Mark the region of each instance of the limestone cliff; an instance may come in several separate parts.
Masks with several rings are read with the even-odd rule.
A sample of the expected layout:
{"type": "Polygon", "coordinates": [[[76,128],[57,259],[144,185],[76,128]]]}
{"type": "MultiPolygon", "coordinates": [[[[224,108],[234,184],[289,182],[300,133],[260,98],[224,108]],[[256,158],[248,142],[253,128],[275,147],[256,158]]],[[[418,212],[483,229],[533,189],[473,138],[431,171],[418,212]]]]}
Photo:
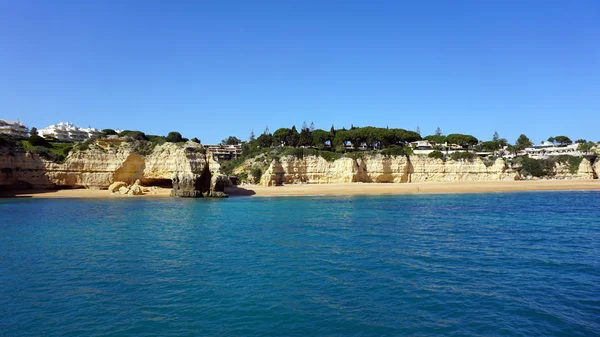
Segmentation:
{"type": "MultiPolygon", "coordinates": [[[[469,160],[442,160],[420,155],[391,157],[380,155],[365,155],[357,159],[343,158],[330,162],[318,156],[308,156],[301,159],[291,156],[286,156],[272,162],[261,178],[260,184],[267,186],[298,183],[345,183],[354,182],[377,183],[436,182],[467,181],[494,181],[529,179],[533,177],[521,177],[517,170],[513,169],[502,158],[498,158],[489,166],[481,159],[477,157],[469,160]]],[[[550,177],[554,179],[596,179],[600,170],[600,159],[592,166],[589,160],[584,157],[576,171],[572,171],[568,163],[555,163],[550,173],[550,177]]]]}
{"type": "Polygon", "coordinates": [[[64,163],[55,163],[42,159],[36,154],[21,151],[13,152],[0,149],[0,187],[33,188],[73,188],[106,189],[114,182],[122,181],[130,184],[139,179],[144,185],[167,187],[173,187],[172,195],[193,197],[202,196],[223,196],[225,178],[221,175],[219,165],[212,160],[212,154],[206,154],[199,144],[189,142],[184,145],[168,143],[154,147],[148,155],[139,154],[138,143],[116,138],[99,140],[85,151],[71,152],[64,163]]]}
{"type": "Polygon", "coordinates": [[[508,167],[503,159],[499,158],[488,168],[480,158],[475,158],[471,160],[450,160],[444,161],[440,159],[430,158],[426,156],[410,156],[409,173],[409,182],[417,182],[432,181],[436,182],[459,181],[482,181],[505,180],[516,180],[520,179],[519,175],[508,167]]]}
{"type": "Polygon", "coordinates": [[[553,178],[558,179],[575,179],[579,180],[584,179],[594,179],[595,177],[594,171],[589,159],[583,158],[577,170],[573,172],[570,167],[567,163],[555,163],[553,171],[553,178]]]}
{"type": "Polygon", "coordinates": [[[361,181],[359,174],[360,170],[357,162],[349,158],[342,158],[330,163],[321,157],[311,156],[306,157],[303,159],[298,159],[288,156],[279,160],[274,160],[261,178],[260,184],[269,186],[283,184],[302,183],[315,183],[319,184],[336,183],[348,183],[361,181]]]}
{"type": "Polygon", "coordinates": [[[267,186],[290,183],[344,183],[351,182],[400,183],[432,181],[436,182],[451,181],[477,181],[500,180],[511,180],[520,179],[519,175],[506,165],[503,159],[497,159],[489,168],[479,157],[472,160],[447,161],[416,155],[409,158],[403,156],[393,157],[378,155],[366,155],[358,159],[342,158],[332,162],[328,162],[323,158],[311,156],[300,159],[289,156],[273,161],[262,177],[260,183],[267,186]]]}

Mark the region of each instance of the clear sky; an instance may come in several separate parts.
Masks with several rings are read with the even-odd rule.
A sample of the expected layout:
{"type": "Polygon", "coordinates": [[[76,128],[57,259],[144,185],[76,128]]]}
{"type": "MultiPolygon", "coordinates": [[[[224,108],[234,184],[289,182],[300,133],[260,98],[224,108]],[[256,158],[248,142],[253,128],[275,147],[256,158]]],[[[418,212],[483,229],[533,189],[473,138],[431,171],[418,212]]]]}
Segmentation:
{"type": "Polygon", "coordinates": [[[15,119],[39,128],[62,121],[100,128],[137,129],[153,135],[179,131],[186,137],[199,137],[203,143],[216,142],[231,134],[246,140],[253,129],[257,136],[268,126],[272,130],[313,121],[318,128],[365,126],[397,127],[415,130],[419,125],[422,135],[432,134],[439,125],[444,133],[469,133],[487,141],[495,131],[512,142],[523,132],[536,142],[561,134],[600,142],[600,0],[526,1],[517,0],[495,1],[170,1],[155,0],[125,1],[60,1],[0,0],[0,118],[15,119]]]}

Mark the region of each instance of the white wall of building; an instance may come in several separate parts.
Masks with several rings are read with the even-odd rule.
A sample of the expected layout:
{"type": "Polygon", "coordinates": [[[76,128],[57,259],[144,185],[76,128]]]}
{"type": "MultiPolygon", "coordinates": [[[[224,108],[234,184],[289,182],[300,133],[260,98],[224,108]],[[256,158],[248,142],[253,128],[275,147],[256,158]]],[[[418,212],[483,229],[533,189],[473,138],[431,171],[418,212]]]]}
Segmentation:
{"type": "Polygon", "coordinates": [[[4,134],[9,135],[14,137],[25,138],[29,137],[29,129],[19,121],[11,121],[0,119],[0,134],[4,134]]]}

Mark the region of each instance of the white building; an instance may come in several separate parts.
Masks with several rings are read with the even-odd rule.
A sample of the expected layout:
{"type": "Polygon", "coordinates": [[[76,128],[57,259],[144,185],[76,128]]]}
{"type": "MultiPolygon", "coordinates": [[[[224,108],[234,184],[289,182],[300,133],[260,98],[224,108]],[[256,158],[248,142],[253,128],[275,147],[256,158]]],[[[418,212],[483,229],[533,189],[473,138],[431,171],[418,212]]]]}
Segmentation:
{"type": "Polygon", "coordinates": [[[426,140],[418,140],[420,141],[411,142],[410,145],[413,149],[418,150],[433,150],[436,144],[435,142],[426,140]]]}
{"type": "Polygon", "coordinates": [[[80,129],[88,134],[88,137],[86,138],[98,137],[103,133],[99,130],[95,128],[93,128],[89,127],[91,128],[81,128],[83,129],[80,129]]]}
{"type": "Polygon", "coordinates": [[[18,121],[11,121],[0,119],[0,134],[4,134],[12,136],[21,138],[25,138],[29,137],[29,131],[27,127],[18,121]]]}
{"type": "Polygon", "coordinates": [[[91,137],[99,136],[101,132],[97,129],[93,128],[81,128],[71,123],[62,122],[55,125],[51,125],[38,131],[41,136],[47,138],[55,138],[59,140],[71,142],[80,142],[85,140],[91,137]]]}
{"type": "Polygon", "coordinates": [[[213,154],[215,158],[228,160],[231,159],[237,159],[242,153],[242,144],[236,145],[205,145],[205,148],[213,154]]]}
{"type": "Polygon", "coordinates": [[[528,155],[530,158],[539,159],[543,159],[552,156],[567,155],[580,157],[582,156],[591,154],[592,153],[583,152],[578,150],[579,144],[573,144],[562,146],[557,146],[550,142],[542,142],[542,144],[530,147],[524,149],[524,154],[528,155]]]}

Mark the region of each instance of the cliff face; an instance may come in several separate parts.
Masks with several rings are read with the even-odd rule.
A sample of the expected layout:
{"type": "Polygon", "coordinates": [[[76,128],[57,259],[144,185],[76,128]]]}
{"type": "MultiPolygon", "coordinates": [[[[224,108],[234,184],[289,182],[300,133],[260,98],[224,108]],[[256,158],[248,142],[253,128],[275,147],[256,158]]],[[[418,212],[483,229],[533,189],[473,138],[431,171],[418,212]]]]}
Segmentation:
{"type": "Polygon", "coordinates": [[[349,158],[342,158],[330,163],[321,157],[311,156],[306,157],[303,159],[296,159],[293,157],[287,156],[278,161],[274,160],[261,178],[260,184],[268,186],[279,185],[285,183],[289,184],[296,183],[307,183],[307,182],[320,184],[335,183],[345,183],[361,181],[359,165],[353,160],[349,158]]]}
{"type": "Polygon", "coordinates": [[[21,152],[14,153],[0,152],[0,187],[61,188],[74,188],[105,189],[115,182],[121,181],[130,184],[139,179],[142,184],[173,188],[172,195],[196,197],[200,196],[219,195],[224,189],[223,179],[218,163],[214,162],[211,154],[205,155],[199,144],[190,142],[182,146],[177,144],[167,143],[155,147],[150,154],[143,156],[136,152],[135,144],[118,139],[102,139],[85,151],[70,154],[64,163],[56,163],[44,160],[36,154],[21,152]]]}
{"type": "MultiPolygon", "coordinates": [[[[398,183],[415,182],[486,181],[517,180],[521,179],[519,173],[510,168],[503,159],[499,158],[489,167],[479,157],[472,160],[441,160],[417,155],[407,158],[403,156],[395,157],[387,157],[380,155],[371,155],[355,160],[348,158],[342,158],[330,163],[321,157],[311,156],[300,159],[289,156],[284,157],[277,161],[273,161],[261,178],[260,184],[267,186],[297,183],[342,183],[355,182],[398,183]]],[[[594,172],[590,163],[587,159],[583,159],[577,173],[570,173],[568,166],[557,164],[555,171],[555,178],[562,179],[594,179],[594,172]]],[[[600,169],[600,164],[596,163],[596,170],[600,169]]]]}
{"type": "Polygon", "coordinates": [[[479,181],[516,180],[520,179],[519,175],[508,167],[503,159],[499,158],[488,168],[480,158],[475,158],[472,160],[456,160],[458,161],[449,160],[445,162],[440,159],[429,158],[425,156],[410,156],[410,182],[416,182],[433,181],[437,182],[454,181],[479,181]]]}
{"type": "Polygon", "coordinates": [[[8,186],[12,186],[16,188],[27,188],[33,186],[38,186],[41,188],[48,188],[55,185],[45,174],[45,163],[38,155],[23,152],[13,153],[4,149],[0,149],[0,187],[8,186]]]}
{"type": "Polygon", "coordinates": [[[559,179],[578,179],[576,180],[585,179],[595,179],[595,174],[592,165],[588,159],[584,158],[581,162],[576,172],[572,172],[568,164],[560,163],[556,163],[553,170],[554,178],[559,179]]]}

